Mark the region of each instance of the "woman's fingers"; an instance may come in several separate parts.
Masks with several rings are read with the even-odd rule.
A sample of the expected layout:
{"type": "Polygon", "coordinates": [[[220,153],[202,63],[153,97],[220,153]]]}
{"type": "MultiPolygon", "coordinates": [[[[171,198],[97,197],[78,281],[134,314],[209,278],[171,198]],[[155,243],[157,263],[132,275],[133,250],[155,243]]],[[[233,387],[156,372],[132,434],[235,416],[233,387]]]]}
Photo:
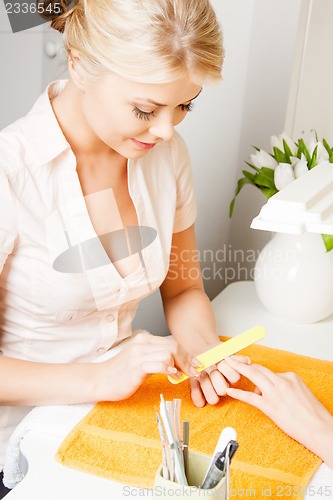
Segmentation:
{"type": "Polygon", "coordinates": [[[209,376],[213,387],[215,391],[218,396],[222,396],[226,394],[226,389],[227,389],[229,385],[227,381],[221,372],[216,368],[211,371],[210,370],[209,376]]]}
{"type": "MultiPolygon", "coordinates": [[[[223,375],[231,384],[235,384],[239,381],[241,377],[240,373],[227,363],[223,360],[216,364],[217,369],[223,374],[223,375]]],[[[233,355],[232,358],[238,362],[241,363],[246,364],[250,364],[251,362],[250,358],[246,356],[240,355],[233,355]]]]}
{"type": "MultiPolygon", "coordinates": [[[[190,379],[192,400],[196,406],[201,407],[207,402],[210,404],[217,404],[222,396],[226,395],[229,384],[228,382],[235,383],[240,379],[240,375],[237,370],[236,370],[226,363],[222,361],[216,365],[213,365],[190,379]]],[[[250,358],[240,355],[233,357],[240,363],[247,364],[251,362],[250,358]]]]}
{"type": "Polygon", "coordinates": [[[263,366],[254,364],[248,365],[239,362],[231,357],[227,357],[229,358],[225,358],[226,363],[236,370],[239,374],[243,375],[256,385],[261,392],[265,392],[265,390],[269,390],[274,383],[275,382],[276,374],[275,374],[263,366]]]}
{"type": "Polygon", "coordinates": [[[234,355],[230,356],[232,359],[245,364],[251,364],[251,360],[250,357],[242,355],[234,355]]]}
{"type": "Polygon", "coordinates": [[[207,403],[214,405],[218,403],[221,396],[225,395],[228,384],[223,375],[219,372],[215,366],[201,372],[195,377],[190,378],[191,395],[194,405],[198,407],[203,407],[207,403]]]}
{"type": "Polygon", "coordinates": [[[193,377],[190,379],[191,397],[193,402],[195,406],[200,408],[205,406],[206,402],[205,396],[203,394],[198,377],[193,377]]]}
{"type": "Polygon", "coordinates": [[[143,372],[148,374],[159,373],[172,374],[172,376],[176,376],[177,369],[174,365],[173,357],[171,353],[167,351],[158,351],[154,350],[154,351],[145,352],[138,360],[138,365],[143,372]]]}
{"type": "Polygon", "coordinates": [[[199,363],[188,354],[185,351],[172,337],[161,337],[150,334],[147,332],[141,332],[137,334],[133,343],[134,354],[142,368],[147,373],[161,373],[172,374],[174,377],[180,370],[190,376],[197,375],[195,368],[199,363]]]}
{"type": "MultiPolygon", "coordinates": [[[[202,371],[199,375],[198,378],[201,388],[202,391],[208,403],[213,405],[218,403],[220,398],[215,389],[212,383],[210,376],[206,371],[202,371]]],[[[224,393],[225,395],[225,390],[224,393]]]]}
{"type": "Polygon", "coordinates": [[[253,392],[251,392],[229,387],[226,392],[228,396],[233,397],[231,398],[237,399],[244,402],[256,407],[261,410],[262,404],[262,397],[259,395],[253,392]]]}
{"type": "Polygon", "coordinates": [[[223,360],[217,364],[217,368],[230,383],[233,384],[237,383],[240,380],[241,376],[239,372],[237,371],[223,360]]]}

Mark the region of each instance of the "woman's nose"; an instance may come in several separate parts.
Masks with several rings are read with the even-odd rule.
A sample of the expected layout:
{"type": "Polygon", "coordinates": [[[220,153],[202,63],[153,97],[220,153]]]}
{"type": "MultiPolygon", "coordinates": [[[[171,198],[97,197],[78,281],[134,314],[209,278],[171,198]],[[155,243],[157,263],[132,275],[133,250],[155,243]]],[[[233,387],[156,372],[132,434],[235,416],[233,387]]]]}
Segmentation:
{"type": "Polygon", "coordinates": [[[170,116],[163,115],[165,116],[156,117],[149,130],[150,134],[163,140],[171,140],[174,134],[174,127],[173,118],[170,116]]]}

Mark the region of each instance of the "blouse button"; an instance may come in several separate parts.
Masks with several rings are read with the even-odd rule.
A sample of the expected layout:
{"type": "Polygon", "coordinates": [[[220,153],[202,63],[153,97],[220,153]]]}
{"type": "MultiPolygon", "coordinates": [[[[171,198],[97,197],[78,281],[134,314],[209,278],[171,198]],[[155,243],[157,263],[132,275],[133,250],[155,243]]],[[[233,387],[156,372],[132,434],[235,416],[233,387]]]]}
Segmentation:
{"type": "Polygon", "coordinates": [[[100,354],[102,354],[106,352],[106,348],[105,347],[101,347],[97,349],[97,353],[100,354]]]}
{"type": "Polygon", "coordinates": [[[106,317],[107,322],[111,323],[115,320],[115,316],[111,314],[110,314],[107,316],[106,317]]]}

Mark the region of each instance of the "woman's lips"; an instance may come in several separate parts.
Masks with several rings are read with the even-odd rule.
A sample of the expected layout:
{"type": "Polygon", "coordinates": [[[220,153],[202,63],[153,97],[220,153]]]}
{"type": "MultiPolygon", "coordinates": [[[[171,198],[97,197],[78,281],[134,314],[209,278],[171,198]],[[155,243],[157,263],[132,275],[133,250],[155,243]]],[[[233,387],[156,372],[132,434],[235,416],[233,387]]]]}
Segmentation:
{"type": "Polygon", "coordinates": [[[147,143],[139,141],[134,138],[131,138],[131,140],[139,149],[146,150],[152,149],[157,143],[147,143]]]}

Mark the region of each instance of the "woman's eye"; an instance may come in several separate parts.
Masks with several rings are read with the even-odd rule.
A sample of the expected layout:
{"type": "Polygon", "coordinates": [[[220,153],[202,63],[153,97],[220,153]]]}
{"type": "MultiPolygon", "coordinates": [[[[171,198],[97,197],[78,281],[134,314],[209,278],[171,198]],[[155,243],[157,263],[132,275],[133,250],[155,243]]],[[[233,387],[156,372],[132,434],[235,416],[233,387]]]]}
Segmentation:
{"type": "Polygon", "coordinates": [[[186,104],[181,104],[180,107],[182,111],[190,112],[193,109],[194,105],[191,101],[190,103],[186,104]]]}
{"type": "Polygon", "coordinates": [[[149,119],[154,116],[154,111],[150,112],[145,112],[136,107],[134,107],[133,111],[136,117],[143,120],[147,121],[151,120],[149,119]]]}
{"type": "MultiPolygon", "coordinates": [[[[133,108],[133,112],[137,118],[147,121],[149,121],[152,117],[156,116],[154,111],[148,112],[143,111],[137,107],[136,106],[133,108]]],[[[179,105],[180,109],[184,112],[189,112],[193,109],[194,105],[191,101],[190,103],[185,104],[181,104],[179,105]]]]}

